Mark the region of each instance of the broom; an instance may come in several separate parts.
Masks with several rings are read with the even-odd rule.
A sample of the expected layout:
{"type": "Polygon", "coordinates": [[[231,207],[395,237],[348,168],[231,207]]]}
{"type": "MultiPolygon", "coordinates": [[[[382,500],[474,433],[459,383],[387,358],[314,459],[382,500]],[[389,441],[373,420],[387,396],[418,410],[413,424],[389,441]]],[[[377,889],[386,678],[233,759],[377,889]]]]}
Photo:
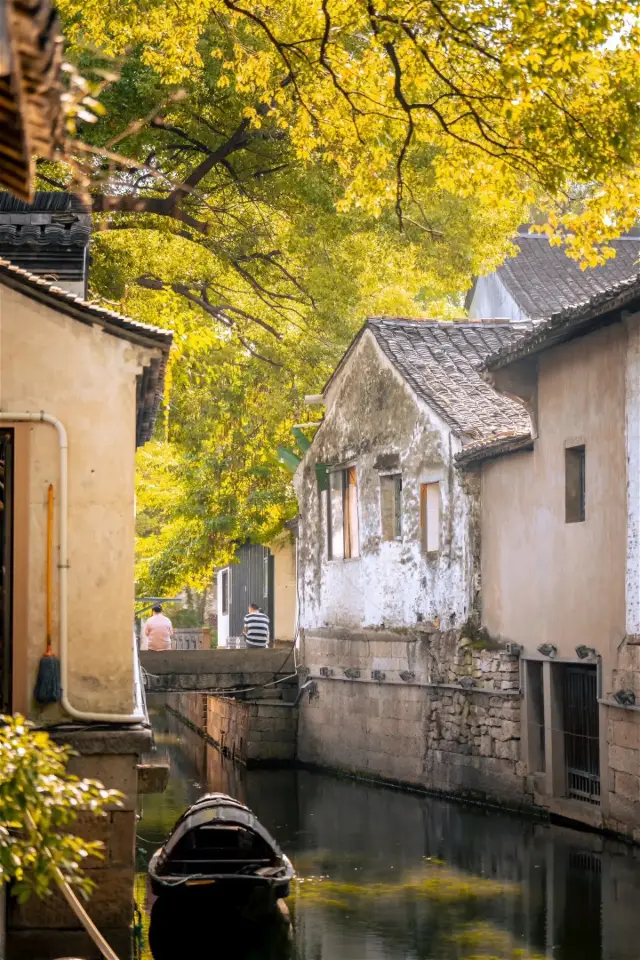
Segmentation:
{"type": "Polygon", "coordinates": [[[46,647],[44,655],[40,659],[34,691],[34,699],[41,705],[58,702],[61,698],[60,661],[53,653],[52,646],[52,552],[53,530],[53,512],[54,494],[53,487],[50,483],[48,490],[47,515],[46,583],[46,647]]]}

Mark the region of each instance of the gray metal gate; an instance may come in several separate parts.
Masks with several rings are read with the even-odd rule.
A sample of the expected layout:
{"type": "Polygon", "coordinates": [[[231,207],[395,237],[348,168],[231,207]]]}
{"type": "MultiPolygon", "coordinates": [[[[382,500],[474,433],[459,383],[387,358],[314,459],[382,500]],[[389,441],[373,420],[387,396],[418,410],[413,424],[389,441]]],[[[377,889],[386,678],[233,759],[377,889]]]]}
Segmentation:
{"type": "Polygon", "coordinates": [[[566,665],[564,669],[564,706],[565,760],[567,779],[567,796],[594,804],[600,804],[599,720],[597,693],[597,671],[595,666],[566,665]]]}
{"type": "Polygon", "coordinates": [[[230,617],[229,630],[229,637],[238,637],[242,635],[244,619],[250,602],[257,602],[270,618],[273,631],[273,557],[268,549],[260,545],[246,544],[238,549],[236,556],[239,562],[231,565],[230,617]]]}

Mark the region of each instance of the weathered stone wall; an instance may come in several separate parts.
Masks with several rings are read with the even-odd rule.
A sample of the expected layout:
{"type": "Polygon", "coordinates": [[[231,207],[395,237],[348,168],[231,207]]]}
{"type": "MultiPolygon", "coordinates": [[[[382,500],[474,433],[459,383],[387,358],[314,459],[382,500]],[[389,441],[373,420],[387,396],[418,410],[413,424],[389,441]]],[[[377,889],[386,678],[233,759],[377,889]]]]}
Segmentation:
{"type": "Polygon", "coordinates": [[[608,814],[605,822],[607,827],[632,837],[636,842],[640,842],[640,711],[609,707],[609,716],[607,727],[609,777],[608,814]]]}
{"type": "Polygon", "coordinates": [[[280,699],[242,702],[231,698],[208,697],[207,733],[219,746],[221,750],[248,765],[294,761],[296,757],[298,710],[293,704],[280,699]]]}
{"type": "Polygon", "coordinates": [[[478,641],[461,637],[457,631],[427,633],[380,631],[306,631],[303,642],[303,663],[316,686],[301,700],[298,757],[305,762],[460,795],[518,806],[531,804],[520,753],[520,687],[518,658],[501,649],[478,649],[478,641]]]}

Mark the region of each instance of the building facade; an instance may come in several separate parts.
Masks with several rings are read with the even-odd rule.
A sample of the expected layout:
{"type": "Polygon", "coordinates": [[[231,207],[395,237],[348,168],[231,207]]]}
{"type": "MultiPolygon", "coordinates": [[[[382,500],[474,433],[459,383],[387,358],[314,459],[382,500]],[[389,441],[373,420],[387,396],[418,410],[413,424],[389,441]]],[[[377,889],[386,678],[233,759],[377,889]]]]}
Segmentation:
{"type": "Polygon", "coordinates": [[[242,635],[244,620],[250,603],[257,603],[271,619],[271,640],[290,642],[294,640],[296,628],[296,550],[295,541],[290,531],[286,529],[268,545],[244,544],[236,551],[236,562],[216,571],[218,646],[234,645],[242,635]]]}
{"type": "MultiPolygon", "coordinates": [[[[133,635],[135,446],[149,440],[162,394],[171,334],[85,302],[72,293],[4,260],[0,261],[0,463],[2,474],[0,609],[0,687],[2,712],[18,712],[52,730],[52,735],[78,751],[69,765],[73,773],[97,778],[127,794],[123,808],[109,813],[106,823],[82,818],[79,829],[90,837],[105,840],[106,859],[92,866],[99,888],[89,907],[93,918],[103,931],[127,931],[132,915],[137,779],[137,762],[151,741],[136,679],[133,635]],[[53,487],[53,648],[61,663],[62,701],[42,707],[33,701],[34,684],[46,637],[47,504],[49,487],[53,487]]],[[[61,899],[54,897],[10,910],[11,935],[41,927],[73,927],[76,922],[61,899]]]]}
{"type": "Polygon", "coordinates": [[[554,317],[536,332],[489,361],[488,374],[497,388],[524,399],[532,417],[529,448],[499,455],[478,450],[467,461],[467,469],[480,470],[482,493],[482,621],[492,638],[520,646],[522,689],[522,758],[536,803],[554,813],[640,839],[640,706],[640,649],[638,645],[640,599],[639,456],[640,392],[639,338],[640,324],[640,288],[636,279],[554,317]]]}
{"type": "Polygon", "coordinates": [[[470,445],[527,434],[529,419],[520,404],[497,394],[476,370],[493,351],[516,341],[523,331],[514,324],[377,319],[368,321],[347,352],[324,391],[327,413],[294,477],[299,506],[298,563],[302,663],[313,684],[311,697],[301,703],[298,755],[305,762],[491,800],[507,795],[516,806],[529,802],[519,761],[519,684],[517,659],[504,647],[487,648],[480,627],[479,483],[456,469],[454,457],[470,445]]]}

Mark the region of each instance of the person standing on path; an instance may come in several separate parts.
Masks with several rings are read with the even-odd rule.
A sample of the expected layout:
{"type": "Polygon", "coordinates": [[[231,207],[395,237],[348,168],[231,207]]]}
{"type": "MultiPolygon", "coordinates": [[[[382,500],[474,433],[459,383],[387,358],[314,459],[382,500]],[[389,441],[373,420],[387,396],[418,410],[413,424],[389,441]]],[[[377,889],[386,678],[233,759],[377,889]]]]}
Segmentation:
{"type": "Polygon", "coordinates": [[[248,647],[260,647],[265,648],[268,646],[270,634],[270,621],[268,616],[262,612],[257,604],[251,603],[248,609],[248,613],[244,619],[244,626],[243,633],[246,638],[246,643],[248,647]]]}
{"type": "Polygon", "coordinates": [[[152,615],[145,623],[143,634],[143,642],[142,649],[159,652],[171,649],[171,642],[173,635],[173,628],[171,620],[162,613],[162,607],[159,603],[152,607],[152,615]]]}

